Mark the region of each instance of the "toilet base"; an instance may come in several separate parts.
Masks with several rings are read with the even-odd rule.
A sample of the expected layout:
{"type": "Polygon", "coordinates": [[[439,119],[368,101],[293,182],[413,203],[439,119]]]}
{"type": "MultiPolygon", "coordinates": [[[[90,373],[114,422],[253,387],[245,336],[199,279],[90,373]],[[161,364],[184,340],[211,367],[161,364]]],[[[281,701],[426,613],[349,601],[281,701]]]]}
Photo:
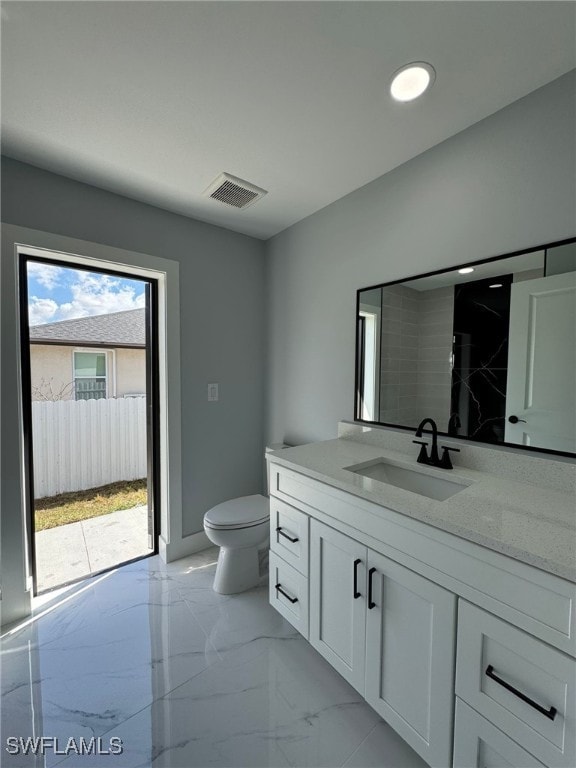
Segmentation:
{"type": "Polygon", "coordinates": [[[228,549],[222,546],[219,553],[213,588],[218,594],[234,594],[242,592],[257,586],[260,581],[259,554],[258,547],[249,547],[238,549],[228,549]]]}

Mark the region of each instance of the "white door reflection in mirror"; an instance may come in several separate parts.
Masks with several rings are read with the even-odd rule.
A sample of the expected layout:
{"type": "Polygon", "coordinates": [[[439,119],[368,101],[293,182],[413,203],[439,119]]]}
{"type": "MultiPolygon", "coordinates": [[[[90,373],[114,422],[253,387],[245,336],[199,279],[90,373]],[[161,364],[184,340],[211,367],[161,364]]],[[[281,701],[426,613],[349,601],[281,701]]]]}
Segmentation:
{"type": "Polygon", "coordinates": [[[506,442],[565,452],[576,452],[576,272],[569,272],[513,284],[511,295],[507,401],[506,442]]]}

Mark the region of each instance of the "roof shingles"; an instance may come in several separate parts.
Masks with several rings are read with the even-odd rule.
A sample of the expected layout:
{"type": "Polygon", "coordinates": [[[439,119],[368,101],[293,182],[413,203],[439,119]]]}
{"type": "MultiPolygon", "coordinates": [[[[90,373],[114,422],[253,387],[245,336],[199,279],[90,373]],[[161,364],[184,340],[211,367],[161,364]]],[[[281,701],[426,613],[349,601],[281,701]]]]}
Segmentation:
{"type": "Polygon", "coordinates": [[[38,325],[30,327],[30,342],[37,343],[90,344],[98,344],[116,346],[144,347],[146,342],[145,323],[145,308],[137,309],[38,325]]]}

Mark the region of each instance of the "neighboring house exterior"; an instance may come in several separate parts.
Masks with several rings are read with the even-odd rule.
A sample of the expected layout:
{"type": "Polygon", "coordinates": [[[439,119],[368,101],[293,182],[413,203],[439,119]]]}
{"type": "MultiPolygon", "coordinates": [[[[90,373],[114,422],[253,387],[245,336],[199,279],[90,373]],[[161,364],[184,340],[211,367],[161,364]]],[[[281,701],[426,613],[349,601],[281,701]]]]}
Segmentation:
{"type": "Polygon", "coordinates": [[[138,309],[32,326],[30,332],[31,387],[33,400],[47,400],[94,399],[146,395],[146,354],[145,309],[138,309]]]}

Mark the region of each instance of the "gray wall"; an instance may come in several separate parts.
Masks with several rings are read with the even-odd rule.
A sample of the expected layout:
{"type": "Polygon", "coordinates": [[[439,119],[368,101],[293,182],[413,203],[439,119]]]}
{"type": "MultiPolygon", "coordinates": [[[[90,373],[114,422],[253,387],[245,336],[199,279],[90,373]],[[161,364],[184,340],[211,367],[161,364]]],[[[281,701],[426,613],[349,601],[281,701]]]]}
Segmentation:
{"type": "Polygon", "coordinates": [[[267,439],[299,443],[336,437],[338,420],[353,418],[355,292],[359,288],[574,236],[576,199],[575,101],[576,75],[573,71],[428,151],[276,236],[267,243],[269,358],[269,383],[267,407],[267,439]]]}
{"type": "Polygon", "coordinates": [[[180,263],[183,534],[201,532],[203,514],[211,505],[236,496],[261,492],[263,485],[263,424],[265,324],[264,311],[264,244],[258,240],[155,208],[6,158],[2,158],[2,221],[13,224],[175,260],[180,263]],[[207,402],[207,382],[220,382],[220,402],[207,402]]]}

